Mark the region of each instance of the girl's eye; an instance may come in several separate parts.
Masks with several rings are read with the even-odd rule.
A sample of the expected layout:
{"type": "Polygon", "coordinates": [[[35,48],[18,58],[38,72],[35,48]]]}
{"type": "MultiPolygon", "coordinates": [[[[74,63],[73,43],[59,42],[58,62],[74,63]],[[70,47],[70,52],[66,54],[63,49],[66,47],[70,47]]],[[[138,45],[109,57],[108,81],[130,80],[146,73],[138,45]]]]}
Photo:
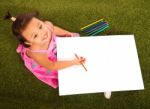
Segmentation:
{"type": "Polygon", "coordinates": [[[40,25],[39,29],[42,29],[42,25],[40,25]]]}
{"type": "Polygon", "coordinates": [[[35,34],[34,37],[35,39],[37,36],[37,34],[35,34]]]}

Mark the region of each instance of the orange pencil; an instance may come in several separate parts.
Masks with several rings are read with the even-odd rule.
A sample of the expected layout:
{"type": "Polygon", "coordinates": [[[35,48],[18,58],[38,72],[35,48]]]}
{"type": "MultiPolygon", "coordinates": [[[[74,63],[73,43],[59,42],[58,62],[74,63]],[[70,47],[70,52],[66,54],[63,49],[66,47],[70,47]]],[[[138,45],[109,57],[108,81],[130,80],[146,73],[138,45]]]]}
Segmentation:
{"type": "MultiPolygon", "coordinates": [[[[85,70],[86,72],[87,70],[83,63],[81,62],[80,62],[83,67],[85,70]]],[[[78,60],[79,58],[77,54],[76,53],[75,55],[78,60]]]]}

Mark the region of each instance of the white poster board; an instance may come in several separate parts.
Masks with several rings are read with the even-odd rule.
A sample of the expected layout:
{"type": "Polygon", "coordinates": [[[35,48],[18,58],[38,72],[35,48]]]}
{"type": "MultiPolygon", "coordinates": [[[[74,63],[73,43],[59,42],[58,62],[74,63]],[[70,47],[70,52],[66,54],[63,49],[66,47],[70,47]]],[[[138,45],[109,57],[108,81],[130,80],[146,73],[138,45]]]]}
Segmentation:
{"type": "Polygon", "coordinates": [[[108,36],[78,37],[69,37],[65,38],[59,37],[56,38],[57,46],[57,54],[58,60],[71,60],[75,58],[75,53],[80,56],[82,56],[86,58],[86,63],[84,64],[88,71],[86,72],[82,66],[81,65],[69,67],[58,71],[59,87],[59,95],[71,95],[75,94],[94,93],[100,92],[117,91],[138,90],[144,89],[144,87],[140,68],[137,51],[136,48],[135,40],[133,35],[111,35],[113,36],[108,36]]]}

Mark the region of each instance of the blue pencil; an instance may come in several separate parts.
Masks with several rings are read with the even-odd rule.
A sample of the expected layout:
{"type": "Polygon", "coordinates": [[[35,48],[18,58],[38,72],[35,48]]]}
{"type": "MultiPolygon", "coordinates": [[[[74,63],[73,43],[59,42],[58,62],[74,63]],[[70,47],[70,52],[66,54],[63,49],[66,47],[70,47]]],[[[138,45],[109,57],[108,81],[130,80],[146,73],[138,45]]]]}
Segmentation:
{"type": "Polygon", "coordinates": [[[88,34],[89,35],[91,35],[99,31],[102,32],[100,31],[104,29],[104,28],[109,26],[110,25],[107,25],[103,26],[103,27],[98,29],[95,31],[88,34]]]}
{"type": "Polygon", "coordinates": [[[94,28],[96,28],[106,23],[107,22],[102,22],[102,23],[95,25],[94,25],[90,28],[83,32],[88,32],[94,30],[94,28]]]}
{"type": "Polygon", "coordinates": [[[103,24],[96,27],[86,32],[89,33],[98,29],[108,24],[106,21],[104,24],[103,22],[103,24]]]}
{"type": "Polygon", "coordinates": [[[95,35],[103,31],[109,27],[109,25],[107,26],[93,34],[91,34],[91,36],[95,35]]]}
{"type": "Polygon", "coordinates": [[[90,35],[106,27],[107,26],[109,25],[107,24],[103,26],[104,27],[99,28],[96,30],[89,33],[88,35],[90,35]]]}

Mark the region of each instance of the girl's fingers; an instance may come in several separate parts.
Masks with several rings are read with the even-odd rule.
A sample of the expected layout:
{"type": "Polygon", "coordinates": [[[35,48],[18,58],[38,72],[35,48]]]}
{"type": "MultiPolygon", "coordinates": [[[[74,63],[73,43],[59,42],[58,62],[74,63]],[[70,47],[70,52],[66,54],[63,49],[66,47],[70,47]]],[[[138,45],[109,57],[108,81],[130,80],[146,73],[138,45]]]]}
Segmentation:
{"type": "Polygon", "coordinates": [[[80,61],[81,63],[84,62],[85,62],[85,58],[82,58],[80,61]]]}

